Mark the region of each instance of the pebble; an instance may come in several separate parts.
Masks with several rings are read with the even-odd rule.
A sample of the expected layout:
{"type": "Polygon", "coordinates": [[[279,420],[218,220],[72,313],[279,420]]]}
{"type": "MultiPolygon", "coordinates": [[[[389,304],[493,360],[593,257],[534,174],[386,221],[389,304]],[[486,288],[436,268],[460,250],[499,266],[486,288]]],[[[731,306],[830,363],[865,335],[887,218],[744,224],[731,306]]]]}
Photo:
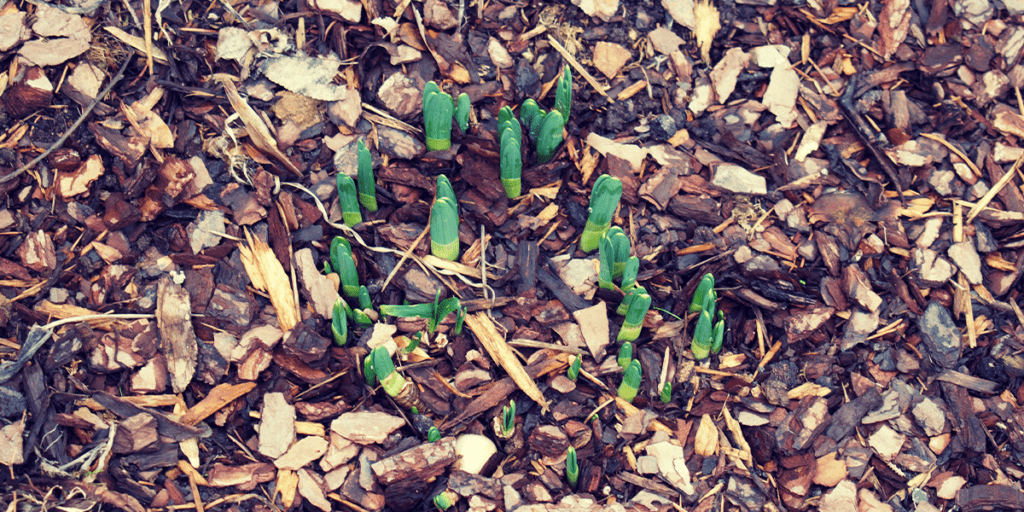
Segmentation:
{"type": "Polygon", "coordinates": [[[931,301],[924,313],[918,320],[918,327],[925,346],[932,357],[937,363],[946,368],[952,368],[960,357],[962,349],[960,341],[960,334],[953,321],[948,309],[937,302],[931,301]]]}
{"type": "Polygon", "coordinates": [[[972,243],[968,241],[952,244],[947,252],[948,255],[964,274],[969,282],[973,285],[978,285],[982,283],[983,277],[981,270],[981,261],[979,256],[972,243]]]}

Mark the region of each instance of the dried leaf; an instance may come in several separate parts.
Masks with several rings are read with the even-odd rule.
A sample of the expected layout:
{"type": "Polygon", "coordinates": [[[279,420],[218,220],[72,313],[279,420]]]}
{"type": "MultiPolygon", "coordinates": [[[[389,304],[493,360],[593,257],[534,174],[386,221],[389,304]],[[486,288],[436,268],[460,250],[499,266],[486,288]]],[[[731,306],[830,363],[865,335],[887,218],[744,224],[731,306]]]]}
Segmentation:
{"type": "Polygon", "coordinates": [[[265,153],[273,157],[289,171],[295,175],[301,177],[302,173],[277,146],[276,141],[268,128],[262,119],[240,95],[230,76],[218,74],[213,77],[220,80],[223,85],[226,94],[231,104],[247,128],[250,136],[254,143],[265,153]]]}
{"type": "Polygon", "coordinates": [[[705,457],[711,456],[715,454],[718,448],[719,432],[709,414],[703,414],[701,421],[695,436],[694,447],[696,453],[705,457]]]}

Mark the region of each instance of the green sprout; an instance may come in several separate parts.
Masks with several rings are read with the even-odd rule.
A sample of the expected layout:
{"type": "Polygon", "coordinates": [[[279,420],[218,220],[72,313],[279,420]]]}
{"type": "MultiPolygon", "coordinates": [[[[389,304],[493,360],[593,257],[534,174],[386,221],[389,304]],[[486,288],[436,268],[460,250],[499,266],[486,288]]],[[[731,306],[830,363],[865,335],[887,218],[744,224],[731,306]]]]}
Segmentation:
{"type": "MultiPolygon", "coordinates": [[[[537,158],[537,163],[546,163],[552,159],[563,140],[563,131],[565,120],[562,114],[558,110],[554,110],[544,115],[535,139],[537,158]]],[[[534,134],[533,126],[531,126],[531,136],[534,134]]],[[[533,125],[537,125],[536,118],[533,125]]]]}
{"type": "Polygon", "coordinates": [[[435,442],[441,439],[441,433],[436,426],[431,426],[427,434],[427,438],[428,442],[435,442]]]}
{"type": "Polygon", "coordinates": [[[376,386],[377,382],[377,377],[374,365],[373,364],[373,351],[365,357],[363,367],[365,380],[368,386],[372,388],[376,386]]]}
{"type": "Polygon", "coordinates": [[[707,358],[711,350],[714,340],[714,329],[712,325],[712,321],[714,314],[714,290],[709,290],[705,297],[703,304],[694,332],[691,343],[691,350],[696,360],[701,360],[707,358]]]}
{"type": "Polygon", "coordinates": [[[364,326],[372,325],[373,322],[365,311],[368,310],[372,310],[372,303],[367,289],[365,285],[359,287],[358,297],[359,305],[359,309],[353,310],[352,313],[353,318],[357,324],[364,326]]]}
{"type": "Polygon", "coordinates": [[[567,371],[567,377],[571,380],[575,381],[578,377],[580,372],[582,360],[581,355],[578,354],[569,367],[567,371]]]}
{"type": "Polygon", "coordinates": [[[711,351],[716,354],[720,352],[724,341],[724,326],[725,328],[724,315],[720,309],[717,314],[719,319],[716,323],[713,329],[712,338],[711,351]]]}
{"type": "MultiPolygon", "coordinates": [[[[529,133],[532,129],[534,118],[545,115],[543,111],[534,99],[531,98],[524,101],[520,108],[520,120],[529,133]]],[[[538,124],[538,131],[539,129],[539,122],[538,124]]]]}
{"type": "Polygon", "coordinates": [[[618,179],[605,174],[598,177],[593,187],[589,208],[589,216],[580,241],[580,249],[587,254],[598,248],[602,236],[610,229],[612,217],[617,209],[622,192],[622,182],[618,179]]]}
{"type": "Polygon", "coordinates": [[[342,294],[347,297],[355,298],[359,296],[359,287],[358,274],[350,243],[343,237],[337,236],[331,241],[330,252],[331,267],[339,275],[342,287],[342,294]]]}
{"type": "Polygon", "coordinates": [[[463,92],[457,97],[457,105],[455,111],[455,119],[462,133],[466,133],[468,129],[468,123],[471,105],[469,97],[467,93],[463,92]]]}
{"type": "Polygon", "coordinates": [[[382,346],[377,346],[371,353],[373,360],[373,367],[379,381],[387,394],[394,398],[398,396],[406,382],[404,378],[397,372],[391,357],[386,348],[382,346]]]}
{"type": "Polygon", "coordinates": [[[399,336],[395,338],[396,342],[401,338],[406,340],[405,348],[402,349],[403,353],[409,354],[413,352],[419,345],[422,340],[423,336],[423,331],[418,331],[411,337],[399,336]]]}
{"type": "Polygon", "coordinates": [[[555,110],[559,111],[566,122],[568,121],[570,115],[572,98],[572,77],[569,65],[565,65],[563,73],[558,82],[556,91],[555,110]]]}
{"type": "Polygon", "coordinates": [[[448,509],[458,501],[458,496],[454,491],[446,490],[434,497],[433,501],[436,507],[442,512],[448,509]]]}
{"type": "Polygon", "coordinates": [[[515,425],[516,405],[514,400],[510,400],[509,405],[503,407],[500,422],[500,428],[497,434],[502,439],[507,439],[511,438],[515,430],[515,425]]]}
{"type": "Polygon", "coordinates": [[[642,294],[646,294],[647,293],[645,288],[641,286],[634,286],[628,290],[623,300],[617,308],[616,313],[624,317],[628,312],[630,306],[635,299],[642,294]]]}
{"type": "Polygon", "coordinates": [[[627,341],[628,342],[623,343],[619,350],[617,358],[617,362],[620,367],[624,369],[628,368],[633,359],[633,346],[631,342],[627,341]]]}
{"type": "Polygon", "coordinates": [[[518,197],[521,193],[522,154],[521,150],[522,138],[522,131],[519,121],[514,118],[510,108],[506,106],[499,111],[500,154],[501,181],[506,193],[507,197],[512,198],[518,197]]]}
{"type": "Polygon", "coordinates": [[[440,290],[438,290],[433,303],[426,303],[411,305],[384,305],[380,306],[381,313],[389,316],[402,317],[417,317],[427,319],[428,332],[433,333],[449,313],[456,313],[456,324],[454,330],[455,335],[461,334],[466,311],[457,297],[453,297],[440,301],[440,290]]]}
{"type": "Polygon", "coordinates": [[[640,265],[640,259],[636,256],[630,256],[625,263],[623,268],[621,289],[627,292],[635,288],[640,265]]]}
{"type": "Polygon", "coordinates": [[[627,262],[630,257],[630,241],[621,228],[617,226],[611,228],[602,236],[599,246],[599,262],[600,266],[598,283],[600,288],[611,290],[616,289],[612,279],[622,276],[627,262]]]}
{"type": "Polygon", "coordinates": [[[332,314],[331,330],[335,343],[339,346],[343,346],[347,343],[348,331],[348,319],[345,310],[346,304],[344,299],[339,297],[336,301],[333,307],[332,314]]]}
{"type": "Polygon", "coordinates": [[[574,488],[577,486],[579,474],[579,467],[575,447],[569,446],[567,451],[566,468],[566,476],[570,487],[574,488]]]}
{"type": "Polygon", "coordinates": [[[358,143],[358,201],[370,212],[375,212],[379,209],[376,199],[375,180],[373,172],[373,162],[369,151],[361,139],[358,143]]]}
{"type": "Polygon", "coordinates": [[[660,395],[660,399],[663,403],[668,404],[671,399],[672,387],[671,382],[665,382],[661,390],[660,395]]]}
{"type": "Polygon", "coordinates": [[[643,321],[651,305],[651,297],[645,292],[639,292],[629,304],[622,327],[619,332],[617,340],[633,341],[638,337],[642,329],[643,321]]]}
{"type": "Polygon", "coordinates": [[[426,144],[428,151],[448,150],[451,146],[451,136],[452,120],[455,104],[450,95],[441,91],[437,84],[432,81],[425,85],[423,93],[423,113],[426,138],[426,144]]]}
{"type": "Polygon", "coordinates": [[[458,206],[450,182],[444,175],[439,175],[437,179],[437,190],[434,204],[431,209],[430,222],[431,252],[436,257],[452,261],[457,260],[459,255],[458,220],[458,206]]]}
{"type": "Polygon", "coordinates": [[[356,185],[352,178],[345,174],[340,172],[337,176],[337,187],[343,220],[346,226],[352,227],[362,222],[356,185]]]}
{"type": "Polygon", "coordinates": [[[691,312],[697,312],[701,311],[707,294],[714,291],[715,279],[711,273],[707,273],[702,278],[694,294],[689,310],[691,312]]]}
{"type": "Polygon", "coordinates": [[[638,392],[641,382],[641,366],[639,360],[633,360],[624,373],[622,381],[618,390],[618,396],[631,403],[635,398],[638,392]]]}

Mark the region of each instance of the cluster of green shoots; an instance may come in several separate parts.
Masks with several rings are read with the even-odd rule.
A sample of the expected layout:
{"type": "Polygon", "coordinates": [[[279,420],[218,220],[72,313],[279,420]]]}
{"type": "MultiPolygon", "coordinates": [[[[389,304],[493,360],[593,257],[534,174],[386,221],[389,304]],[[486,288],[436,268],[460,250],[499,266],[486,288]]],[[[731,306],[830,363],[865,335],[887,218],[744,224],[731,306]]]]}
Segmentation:
{"type": "Polygon", "coordinates": [[[431,208],[430,221],[431,253],[436,257],[452,261],[457,260],[459,255],[459,245],[458,228],[459,224],[458,211],[458,204],[451,183],[445,175],[438,175],[437,180],[435,199],[431,208]]]}
{"type": "MultiPolygon", "coordinates": [[[[467,309],[463,308],[458,297],[452,297],[440,301],[441,290],[439,289],[436,294],[433,303],[425,303],[409,305],[383,305],[379,308],[381,313],[389,316],[405,318],[415,317],[427,319],[427,335],[433,334],[444,319],[451,313],[455,313],[456,319],[454,334],[461,334],[467,309]]],[[[406,347],[406,352],[410,352],[416,348],[413,344],[409,346],[413,348],[406,347]]],[[[418,338],[413,339],[418,343],[418,338]]]]}
{"type": "Polygon", "coordinates": [[[621,341],[635,341],[641,332],[643,321],[651,305],[651,299],[643,286],[638,286],[636,281],[640,263],[639,258],[630,254],[630,242],[622,229],[616,226],[607,230],[599,240],[599,272],[598,283],[601,288],[625,292],[624,299],[617,309],[617,313],[625,317],[617,339],[621,341]],[[614,279],[620,279],[621,287],[616,286],[614,279]]]}
{"type": "Polygon", "coordinates": [[[632,357],[633,351],[633,344],[627,340],[620,349],[617,358],[617,362],[624,370],[623,378],[618,390],[618,396],[629,402],[634,400],[639,390],[642,379],[642,372],[639,360],[632,357]]]}
{"type": "Polygon", "coordinates": [[[442,151],[451,148],[451,136],[453,115],[461,130],[464,134],[468,128],[468,121],[470,110],[470,101],[466,92],[459,95],[457,105],[450,95],[443,92],[435,82],[431,81],[424,86],[422,102],[427,151],[442,151]]]}
{"type": "Polygon", "coordinates": [[[360,210],[360,204],[372,213],[378,210],[376,195],[372,156],[361,139],[358,143],[358,187],[351,177],[341,172],[337,175],[337,187],[343,222],[348,226],[352,227],[362,222],[362,216],[360,210]]]}
{"type": "Polygon", "coordinates": [[[365,326],[374,323],[367,312],[372,310],[372,305],[367,287],[360,285],[355,261],[350,244],[344,237],[337,236],[332,241],[330,248],[329,263],[325,263],[325,273],[336,272],[340,279],[341,296],[336,300],[332,310],[331,327],[333,337],[336,344],[342,346],[346,344],[348,336],[348,321],[352,319],[356,324],[365,326]],[[358,308],[354,309],[348,304],[347,299],[357,300],[358,308]]]}
{"type": "Polygon", "coordinates": [[[515,120],[509,107],[504,107],[499,111],[498,128],[500,143],[500,160],[502,184],[509,198],[518,197],[521,192],[522,150],[524,130],[534,145],[537,163],[546,163],[552,159],[563,140],[563,128],[568,120],[571,109],[572,79],[570,68],[566,65],[557,83],[555,105],[554,109],[549,112],[544,111],[534,99],[528,99],[520,106],[519,121],[515,120]]]}
{"type": "Polygon", "coordinates": [[[692,338],[691,347],[695,359],[700,360],[707,358],[710,353],[718,353],[722,347],[724,336],[724,314],[718,310],[718,321],[712,325],[715,315],[717,295],[714,289],[715,281],[713,275],[709,273],[704,275],[696,290],[688,311],[699,313],[698,321],[692,338]]]}
{"type": "Polygon", "coordinates": [[[589,205],[589,216],[583,233],[581,237],[579,247],[583,252],[588,253],[598,248],[602,237],[609,231],[614,214],[618,207],[622,192],[622,184],[620,180],[605,174],[598,177],[593,187],[589,205]]]}

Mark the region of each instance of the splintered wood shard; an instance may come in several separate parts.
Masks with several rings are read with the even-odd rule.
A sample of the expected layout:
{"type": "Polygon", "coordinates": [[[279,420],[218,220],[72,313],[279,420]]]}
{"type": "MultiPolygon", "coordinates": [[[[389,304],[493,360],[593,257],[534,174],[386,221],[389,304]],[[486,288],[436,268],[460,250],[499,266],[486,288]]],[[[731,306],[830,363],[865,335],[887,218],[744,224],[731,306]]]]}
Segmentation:
{"type": "Polygon", "coordinates": [[[240,242],[239,247],[242,262],[255,288],[262,291],[267,292],[278,316],[279,328],[285,332],[290,330],[299,322],[299,311],[295,301],[289,278],[282,265],[268,245],[252,235],[250,231],[246,230],[247,245],[240,242]]]}
{"type": "Polygon", "coordinates": [[[191,322],[191,305],[189,292],[166,277],[160,280],[158,287],[158,298],[156,317],[161,340],[161,348],[166,359],[168,372],[174,393],[181,393],[191,381],[196,369],[198,350],[197,340],[191,322]]]}
{"type": "Polygon", "coordinates": [[[548,411],[548,402],[544,399],[543,394],[537,385],[527,373],[491,320],[483,311],[466,316],[465,323],[485,348],[492,359],[501,365],[521,390],[541,406],[544,413],[548,411]]]}
{"type": "Polygon", "coordinates": [[[262,119],[257,113],[240,95],[231,78],[225,75],[218,74],[213,76],[220,81],[231,104],[246,127],[254,144],[262,151],[275,159],[288,171],[301,178],[302,173],[278,147],[275,139],[262,119]]]}

